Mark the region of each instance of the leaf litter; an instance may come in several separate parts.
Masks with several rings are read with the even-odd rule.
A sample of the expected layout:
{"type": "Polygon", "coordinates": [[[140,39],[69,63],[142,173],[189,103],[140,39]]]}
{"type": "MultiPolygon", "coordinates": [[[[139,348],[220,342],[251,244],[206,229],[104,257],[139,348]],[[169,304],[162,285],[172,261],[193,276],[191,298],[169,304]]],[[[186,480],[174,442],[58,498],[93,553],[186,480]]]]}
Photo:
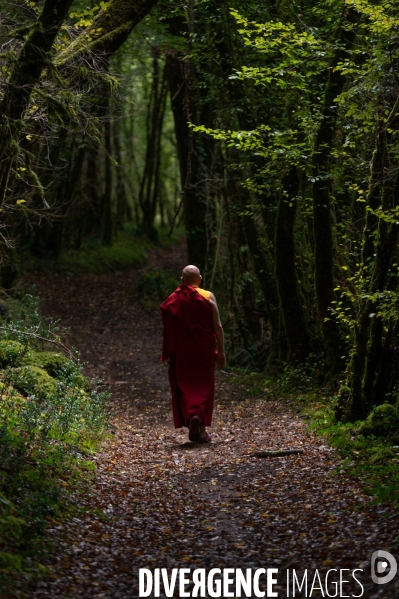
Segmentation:
{"type": "MultiPolygon", "coordinates": [[[[399,580],[379,588],[370,581],[371,554],[378,549],[388,549],[399,559],[395,539],[399,534],[399,519],[383,505],[374,506],[363,493],[360,481],[343,474],[333,474],[339,462],[335,451],[309,431],[300,416],[265,393],[249,398],[238,378],[216,373],[216,404],[211,434],[213,443],[205,446],[188,443],[187,432],[173,430],[170,399],[166,367],[159,362],[162,331],[159,314],[144,309],[137,300],[135,288],[138,270],[121,273],[59,277],[55,275],[37,276],[36,283],[46,314],[62,318],[63,325],[70,328],[70,344],[78,348],[87,364],[87,375],[102,377],[113,393],[111,402],[113,433],[93,460],[97,469],[82,489],[63,489],[68,501],[79,505],[79,515],[62,524],[52,521],[45,533],[55,548],[43,564],[49,569],[39,583],[25,595],[33,599],[67,598],[126,599],[138,597],[138,568],[277,568],[285,574],[285,568],[318,570],[322,576],[331,568],[363,568],[364,598],[398,598],[399,580]],[[255,457],[258,452],[286,452],[298,449],[304,452],[261,459],[255,457]]],[[[179,271],[185,256],[177,249],[167,251],[158,250],[150,255],[150,261],[179,271]]],[[[278,597],[286,597],[285,578],[281,576],[278,597]]],[[[359,586],[346,585],[346,592],[359,594],[359,586]]],[[[312,597],[323,597],[321,591],[314,591],[312,597]]],[[[306,596],[297,591],[296,597],[306,596]]]]}

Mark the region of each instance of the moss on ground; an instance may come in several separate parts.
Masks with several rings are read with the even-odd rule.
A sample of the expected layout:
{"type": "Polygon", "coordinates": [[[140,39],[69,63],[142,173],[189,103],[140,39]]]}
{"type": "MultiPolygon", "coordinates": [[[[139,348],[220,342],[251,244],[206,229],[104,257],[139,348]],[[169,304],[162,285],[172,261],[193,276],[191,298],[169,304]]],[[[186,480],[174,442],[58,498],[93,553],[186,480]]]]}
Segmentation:
{"type": "Polygon", "coordinates": [[[52,377],[43,369],[37,366],[30,365],[26,365],[11,369],[9,376],[9,380],[14,387],[25,394],[34,396],[40,398],[54,395],[56,392],[56,380],[52,377]]]}
{"type": "Polygon", "coordinates": [[[360,424],[359,429],[359,433],[367,437],[373,435],[377,437],[383,437],[395,441],[399,441],[399,416],[397,407],[390,404],[383,404],[374,408],[365,421],[360,424]]]}
{"type": "Polygon", "coordinates": [[[10,365],[17,365],[21,363],[24,355],[26,352],[26,348],[22,344],[17,341],[7,339],[5,340],[0,340],[0,367],[4,368],[10,365]]]}
{"type": "Polygon", "coordinates": [[[71,360],[63,354],[49,351],[39,352],[31,351],[23,358],[23,363],[26,365],[30,365],[37,366],[43,369],[51,376],[55,378],[58,378],[57,374],[70,371],[73,367],[71,360]]]}

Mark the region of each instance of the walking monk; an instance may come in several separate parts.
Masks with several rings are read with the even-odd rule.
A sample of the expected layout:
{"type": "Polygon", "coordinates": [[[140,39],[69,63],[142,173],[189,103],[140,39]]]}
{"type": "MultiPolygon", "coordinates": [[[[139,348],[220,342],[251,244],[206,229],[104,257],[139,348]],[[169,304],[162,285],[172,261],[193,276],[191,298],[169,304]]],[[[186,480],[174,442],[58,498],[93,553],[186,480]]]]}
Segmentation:
{"type": "Polygon", "coordinates": [[[214,370],[216,361],[219,368],[223,368],[226,362],[224,350],[224,334],[214,293],[200,289],[202,277],[197,266],[189,265],[182,270],[181,284],[165,301],[161,306],[163,325],[163,348],[161,361],[168,361],[174,420],[175,428],[189,427],[189,440],[196,442],[209,443],[211,439],[205,427],[211,425],[214,396],[214,370]],[[217,354],[216,351],[215,336],[217,343],[217,354]]]}

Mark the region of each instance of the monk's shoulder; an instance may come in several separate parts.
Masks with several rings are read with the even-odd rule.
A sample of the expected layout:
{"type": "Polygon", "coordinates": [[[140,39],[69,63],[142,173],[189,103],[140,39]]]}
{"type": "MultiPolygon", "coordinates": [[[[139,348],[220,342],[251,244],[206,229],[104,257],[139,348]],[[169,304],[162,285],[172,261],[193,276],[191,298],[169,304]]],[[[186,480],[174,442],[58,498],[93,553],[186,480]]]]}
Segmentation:
{"type": "Polygon", "coordinates": [[[196,290],[201,296],[208,300],[210,300],[212,295],[213,295],[210,291],[197,287],[196,290]]]}

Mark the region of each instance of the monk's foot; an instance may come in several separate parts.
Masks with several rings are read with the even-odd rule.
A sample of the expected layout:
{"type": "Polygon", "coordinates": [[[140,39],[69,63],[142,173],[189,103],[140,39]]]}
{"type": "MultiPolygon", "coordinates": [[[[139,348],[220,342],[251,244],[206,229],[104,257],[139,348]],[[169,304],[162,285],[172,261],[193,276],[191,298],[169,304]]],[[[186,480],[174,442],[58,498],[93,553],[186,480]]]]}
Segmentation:
{"type": "Polygon", "coordinates": [[[190,421],[189,432],[189,440],[193,442],[199,442],[201,437],[200,432],[200,420],[198,416],[194,416],[190,421]]]}
{"type": "Polygon", "coordinates": [[[206,428],[205,425],[201,425],[200,428],[200,443],[209,443],[211,439],[210,435],[206,432],[206,428]]]}

